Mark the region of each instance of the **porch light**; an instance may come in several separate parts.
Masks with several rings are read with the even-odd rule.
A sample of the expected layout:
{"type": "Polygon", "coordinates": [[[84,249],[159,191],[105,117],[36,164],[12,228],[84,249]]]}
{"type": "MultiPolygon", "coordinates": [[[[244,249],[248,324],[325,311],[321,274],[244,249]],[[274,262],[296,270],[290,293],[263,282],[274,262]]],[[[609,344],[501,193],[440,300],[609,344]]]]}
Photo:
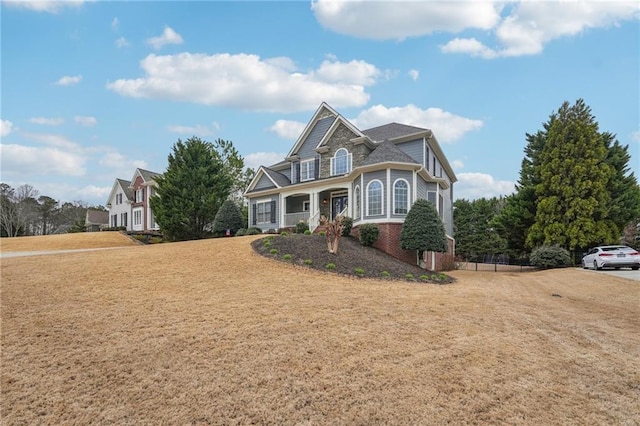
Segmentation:
{"type": "Polygon", "coordinates": [[[325,205],[329,202],[328,201],[325,197],[322,201],[322,204],[325,205]]]}

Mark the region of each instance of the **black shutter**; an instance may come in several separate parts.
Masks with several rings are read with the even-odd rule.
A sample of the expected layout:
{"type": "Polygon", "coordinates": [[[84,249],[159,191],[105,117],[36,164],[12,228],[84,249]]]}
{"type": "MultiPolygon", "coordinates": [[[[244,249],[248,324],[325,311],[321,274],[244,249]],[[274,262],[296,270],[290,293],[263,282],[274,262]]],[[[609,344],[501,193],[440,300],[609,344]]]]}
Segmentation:
{"type": "Polygon", "coordinates": [[[252,225],[256,225],[257,223],[257,204],[254,203],[252,206],[252,225]]]}
{"type": "Polygon", "coordinates": [[[275,201],[271,201],[271,223],[276,223],[276,201],[274,200],[275,201]]]}
{"type": "Polygon", "coordinates": [[[315,159],[314,172],[314,178],[317,179],[319,178],[320,158],[318,155],[315,159]]]}
{"type": "Polygon", "coordinates": [[[298,162],[296,163],[295,164],[295,183],[301,182],[300,181],[300,163],[298,162]]]}

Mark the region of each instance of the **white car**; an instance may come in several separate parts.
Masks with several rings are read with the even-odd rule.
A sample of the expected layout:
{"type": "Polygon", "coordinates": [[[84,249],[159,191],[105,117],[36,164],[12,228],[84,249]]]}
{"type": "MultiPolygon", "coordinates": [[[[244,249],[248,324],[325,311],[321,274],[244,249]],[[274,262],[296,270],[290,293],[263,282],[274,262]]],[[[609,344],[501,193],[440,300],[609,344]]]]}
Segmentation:
{"type": "Polygon", "coordinates": [[[609,246],[600,246],[592,248],[582,259],[582,267],[586,269],[591,268],[598,270],[607,267],[611,267],[617,269],[625,267],[629,267],[633,270],[640,270],[640,253],[634,249],[627,246],[619,245],[611,245],[609,246]]]}

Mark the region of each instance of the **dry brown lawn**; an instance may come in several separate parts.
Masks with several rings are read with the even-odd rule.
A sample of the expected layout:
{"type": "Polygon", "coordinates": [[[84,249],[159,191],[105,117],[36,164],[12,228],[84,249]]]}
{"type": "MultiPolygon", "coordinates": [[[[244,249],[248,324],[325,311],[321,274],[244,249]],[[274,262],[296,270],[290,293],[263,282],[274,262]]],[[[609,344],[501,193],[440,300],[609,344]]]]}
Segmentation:
{"type": "Polygon", "coordinates": [[[447,286],[350,278],[281,263],[253,253],[249,244],[255,237],[232,238],[1,260],[1,424],[134,424],[138,425],[187,424],[369,425],[382,424],[640,425],[640,283],[577,269],[522,273],[454,271],[457,282],[447,286]]]}
{"type": "Polygon", "coordinates": [[[35,236],[12,238],[0,238],[0,253],[13,252],[36,251],[65,250],[76,249],[89,249],[139,245],[139,243],[125,235],[119,232],[109,232],[89,233],[79,233],[63,234],[43,236],[35,236]]]}

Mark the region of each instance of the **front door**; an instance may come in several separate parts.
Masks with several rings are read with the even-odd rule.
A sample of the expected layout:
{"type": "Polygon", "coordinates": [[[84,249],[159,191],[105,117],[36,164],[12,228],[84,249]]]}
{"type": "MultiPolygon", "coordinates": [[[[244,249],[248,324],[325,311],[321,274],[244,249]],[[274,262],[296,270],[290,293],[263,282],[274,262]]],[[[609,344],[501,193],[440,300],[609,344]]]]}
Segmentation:
{"type": "Polygon", "coordinates": [[[334,220],[348,205],[348,195],[339,195],[337,196],[332,196],[331,221],[334,220]]]}

